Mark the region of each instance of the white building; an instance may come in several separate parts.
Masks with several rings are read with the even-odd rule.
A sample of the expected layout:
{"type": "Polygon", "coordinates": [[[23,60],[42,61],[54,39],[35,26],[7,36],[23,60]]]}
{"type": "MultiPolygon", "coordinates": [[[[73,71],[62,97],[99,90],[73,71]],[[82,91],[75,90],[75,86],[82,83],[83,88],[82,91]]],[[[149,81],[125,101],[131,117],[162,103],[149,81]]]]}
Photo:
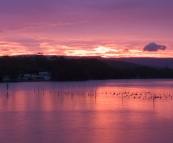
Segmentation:
{"type": "Polygon", "coordinates": [[[39,76],[38,74],[39,77],[45,79],[43,80],[47,80],[47,81],[51,79],[51,73],[47,72],[39,72],[39,76]]]}
{"type": "Polygon", "coordinates": [[[11,78],[9,76],[5,76],[3,79],[3,81],[11,81],[11,78]]]}

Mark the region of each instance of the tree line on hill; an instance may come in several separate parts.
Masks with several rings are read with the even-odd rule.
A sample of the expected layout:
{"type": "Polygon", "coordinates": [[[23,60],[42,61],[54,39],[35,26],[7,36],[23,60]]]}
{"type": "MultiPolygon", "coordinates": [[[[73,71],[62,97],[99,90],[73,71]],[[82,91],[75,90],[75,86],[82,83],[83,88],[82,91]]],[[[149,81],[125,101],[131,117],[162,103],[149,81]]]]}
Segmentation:
{"type": "Polygon", "coordinates": [[[167,67],[163,68],[157,68],[146,66],[135,66],[129,67],[124,66],[124,68],[121,64],[121,67],[117,66],[112,66],[108,64],[104,61],[94,58],[87,58],[69,59],[62,57],[55,56],[49,57],[48,57],[41,55],[36,55],[34,56],[6,56],[0,57],[0,81],[4,81],[3,80],[4,77],[9,76],[12,81],[17,81],[15,80],[19,77],[17,76],[22,76],[25,74],[37,74],[42,71],[47,71],[51,73],[51,80],[54,81],[69,81],[92,80],[115,79],[131,79],[140,78],[144,79],[149,78],[173,78],[173,69],[167,67]]]}

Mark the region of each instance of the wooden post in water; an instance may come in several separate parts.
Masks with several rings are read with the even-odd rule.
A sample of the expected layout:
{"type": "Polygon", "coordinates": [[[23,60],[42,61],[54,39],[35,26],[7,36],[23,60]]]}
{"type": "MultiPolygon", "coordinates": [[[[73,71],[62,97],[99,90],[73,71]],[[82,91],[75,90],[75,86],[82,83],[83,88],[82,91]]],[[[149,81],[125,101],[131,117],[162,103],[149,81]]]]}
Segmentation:
{"type": "Polygon", "coordinates": [[[123,105],[123,91],[122,93],[122,107],[123,105]]]}
{"type": "Polygon", "coordinates": [[[6,85],[7,93],[8,93],[9,86],[8,82],[6,85]]]}
{"type": "Polygon", "coordinates": [[[7,91],[6,96],[8,99],[8,93],[9,85],[10,84],[6,83],[6,87],[7,91]]]}
{"type": "Polygon", "coordinates": [[[153,109],[154,111],[154,106],[155,96],[153,92],[153,94],[153,109]]]}

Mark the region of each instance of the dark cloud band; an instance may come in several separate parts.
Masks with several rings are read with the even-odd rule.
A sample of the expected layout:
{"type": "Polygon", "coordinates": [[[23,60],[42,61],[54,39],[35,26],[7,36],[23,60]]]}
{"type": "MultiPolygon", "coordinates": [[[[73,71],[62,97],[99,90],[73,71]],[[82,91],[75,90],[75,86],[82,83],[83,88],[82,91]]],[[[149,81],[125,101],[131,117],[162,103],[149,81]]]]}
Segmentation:
{"type": "Polygon", "coordinates": [[[158,45],[155,43],[151,43],[147,45],[146,45],[143,50],[144,51],[149,51],[154,52],[160,50],[165,50],[166,48],[167,47],[162,45],[158,45]]]}

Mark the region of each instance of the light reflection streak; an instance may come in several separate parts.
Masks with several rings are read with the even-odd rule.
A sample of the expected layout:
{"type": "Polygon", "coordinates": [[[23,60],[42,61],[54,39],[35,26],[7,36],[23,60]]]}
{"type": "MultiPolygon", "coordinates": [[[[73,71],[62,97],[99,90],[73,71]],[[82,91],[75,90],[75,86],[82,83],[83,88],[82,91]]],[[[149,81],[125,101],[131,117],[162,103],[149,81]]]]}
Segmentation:
{"type": "Polygon", "coordinates": [[[1,94],[0,98],[0,102],[3,106],[1,107],[1,111],[16,111],[37,110],[50,111],[59,109],[64,110],[79,110],[85,108],[89,110],[93,109],[98,111],[107,110],[115,110],[118,108],[127,107],[132,110],[136,110],[143,111],[150,110],[153,104],[152,103],[153,95],[158,97],[155,102],[155,106],[157,107],[157,104],[160,104],[168,98],[168,99],[172,100],[173,94],[171,91],[164,92],[159,89],[148,89],[148,86],[142,89],[135,88],[128,82],[125,84],[129,86],[125,87],[121,87],[121,83],[116,83],[112,85],[100,85],[94,84],[87,87],[87,85],[83,85],[78,87],[72,87],[57,89],[51,90],[53,89],[47,89],[45,90],[40,88],[39,90],[32,88],[34,89],[30,91],[20,90],[9,91],[7,99],[1,94]],[[163,93],[162,99],[159,98],[163,93]],[[123,98],[123,107],[122,104],[122,96],[123,98]],[[117,86],[118,88],[114,88],[117,86]],[[4,105],[7,104],[7,106],[4,105]]]}

